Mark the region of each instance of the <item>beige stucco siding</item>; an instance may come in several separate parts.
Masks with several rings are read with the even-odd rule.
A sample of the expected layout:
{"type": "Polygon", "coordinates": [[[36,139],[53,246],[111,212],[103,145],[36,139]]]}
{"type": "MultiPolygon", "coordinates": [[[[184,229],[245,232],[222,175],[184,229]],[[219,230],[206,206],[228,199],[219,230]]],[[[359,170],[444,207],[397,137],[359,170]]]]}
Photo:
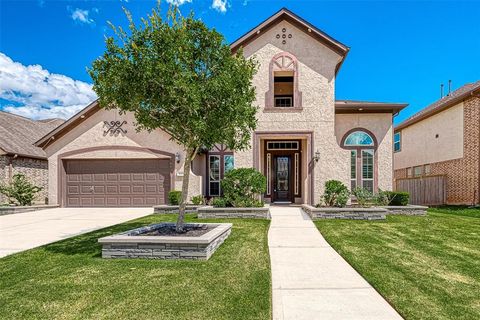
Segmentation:
{"type": "MultiPolygon", "coordinates": [[[[50,203],[58,203],[58,156],[68,152],[77,151],[88,148],[101,147],[123,147],[127,146],[131,147],[148,148],[162,151],[171,154],[180,153],[182,161],[175,163],[174,180],[172,184],[175,189],[180,190],[182,179],[184,152],[181,146],[170,140],[169,135],[160,130],[149,133],[145,131],[137,132],[135,126],[135,120],[132,114],[128,113],[121,116],[116,110],[100,110],[53,143],[45,149],[49,160],[49,197],[50,203]],[[109,133],[105,134],[107,127],[103,121],[118,121],[127,121],[121,128],[127,131],[126,134],[120,133],[113,135],[109,133]]],[[[146,159],[151,158],[165,158],[167,156],[146,151],[107,149],[109,150],[87,150],[84,152],[66,156],[70,159],[75,158],[85,159],[114,158],[116,159],[125,158],[129,159],[136,158],[146,159]]],[[[201,177],[192,173],[190,183],[190,197],[201,192],[202,181],[201,177]]]]}
{"type": "MultiPolygon", "coordinates": [[[[335,131],[338,144],[340,145],[342,139],[348,131],[357,128],[361,128],[369,130],[374,135],[378,145],[376,152],[377,179],[378,187],[383,190],[392,190],[393,172],[393,158],[392,160],[393,137],[392,114],[384,113],[378,114],[340,114],[336,115],[335,131]]],[[[350,182],[349,171],[347,175],[348,183],[350,182]]],[[[350,163],[347,160],[347,169],[350,163]]],[[[347,151],[347,155],[349,155],[349,151],[347,151]]]]}
{"type": "Polygon", "coordinates": [[[463,156],[463,124],[464,126],[463,110],[464,106],[462,102],[437,114],[405,128],[401,130],[401,151],[394,154],[394,170],[420,165],[462,158],[463,156]]]}

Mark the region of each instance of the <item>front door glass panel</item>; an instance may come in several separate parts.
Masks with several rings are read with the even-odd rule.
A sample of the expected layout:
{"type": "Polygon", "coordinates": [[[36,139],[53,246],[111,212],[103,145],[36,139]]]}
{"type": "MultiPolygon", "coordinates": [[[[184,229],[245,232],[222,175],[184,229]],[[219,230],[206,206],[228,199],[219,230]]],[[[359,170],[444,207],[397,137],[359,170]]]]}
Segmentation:
{"type": "Polygon", "coordinates": [[[277,186],[276,186],[278,191],[289,191],[289,158],[287,157],[278,157],[277,160],[277,186]]]}

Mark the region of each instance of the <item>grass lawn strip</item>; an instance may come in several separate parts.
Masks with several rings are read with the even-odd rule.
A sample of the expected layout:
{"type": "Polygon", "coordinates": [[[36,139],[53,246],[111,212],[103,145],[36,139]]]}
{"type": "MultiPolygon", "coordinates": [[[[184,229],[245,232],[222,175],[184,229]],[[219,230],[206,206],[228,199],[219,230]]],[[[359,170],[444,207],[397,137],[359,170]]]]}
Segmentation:
{"type": "MultiPolygon", "coordinates": [[[[0,307],[2,319],[77,319],[81,318],[112,319],[271,319],[271,297],[270,266],[267,241],[269,221],[256,219],[212,220],[203,220],[200,222],[233,222],[232,234],[208,261],[175,261],[134,259],[110,260],[101,258],[101,246],[96,242],[98,238],[146,225],[166,221],[175,221],[175,215],[153,215],[65,240],[0,259],[0,307]]],[[[187,222],[199,222],[193,215],[187,215],[187,222]]]]}
{"type": "Polygon", "coordinates": [[[479,248],[480,238],[480,209],[462,209],[440,208],[430,209],[427,217],[388,216],[387,221],[381,222],[336,220],[316,221],[315,224],[329,243],[387,299],[406,319],[480,319],[480,252],[479,248]]]}

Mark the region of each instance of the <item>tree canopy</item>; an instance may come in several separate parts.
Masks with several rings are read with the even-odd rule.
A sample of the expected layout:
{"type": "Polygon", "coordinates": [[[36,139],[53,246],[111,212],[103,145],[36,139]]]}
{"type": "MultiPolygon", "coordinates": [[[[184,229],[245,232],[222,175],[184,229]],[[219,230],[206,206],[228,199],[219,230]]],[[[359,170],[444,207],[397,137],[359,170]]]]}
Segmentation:
{"type": "Polygon", "coordinates": [[[116,36],[106,38],[106,52],[94,62],[89,72],[94,82],[93,88],[99,97],[99,105],[104,108],[117,108],[122,112],[133,112],[137,122],[137,130],[150,130],[161,129],[170,134],[171,138],[184,147],[186,152],[180,212],[177,230],[182,230],[183,218],[188,190],[190,163],[201,148],[211,149],[215,144],[223,144],[232,150],[241,150],[249,147],[252,132],[256,126],[255,90],[252,84],[252,78],[256,71],[256,62],[252,59],[244,58],[242,50],[233,55],[223,36],[215,30],[207,27],[201,20],[195,19],[193,13],[186,17],[181,15],[176,7],[170,7],[165,19],[161,16],[159,6],[137,26],[128,11],[126,12],[129,23],[128,31],[112,25],[116,36]]]}

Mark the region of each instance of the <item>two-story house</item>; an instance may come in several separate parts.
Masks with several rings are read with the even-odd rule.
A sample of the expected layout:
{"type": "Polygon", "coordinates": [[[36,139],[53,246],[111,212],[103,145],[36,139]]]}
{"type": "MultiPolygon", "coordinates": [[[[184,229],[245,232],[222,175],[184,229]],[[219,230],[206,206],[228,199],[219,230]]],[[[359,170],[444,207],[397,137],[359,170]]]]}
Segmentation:
{"type": "MultiPolygon", "coordinates": [[[[253,81],[256,88],[258,111],[258,126],[252,137],[250,150],[232,153],[221,146],[200,155],[193,161],[189,195],[220,196],[222,191],[220,182],[225,172],[235,167],[254,167],[267,177],[267,191],[264,196],[267,202],[318,203],[326,180],[337,179],[352,187],[361,186],[373,191],[392,189],[393,171],[393,118],[406,104],[398,104],[344,100],[335,101],[335,79],[350,49],[286,9],[282,9],[231,44],[231,49],[234,53],[242,46],[245,57],[254,57],[260,64],[253,81]]],[[[143,206],[165,203],[167,191],[174,189],[180,190],[183,173],[184,150],[160,130],[153,132],[135,132],[133,114],[121,115],[114,110],[102,110],[94,102],[36,144],[46,151],[49,161],[49,200],[64,206],[143,206]]]]}
{"type": "Polygon", "coordinates": [[[419,183],[417,188],[413,187],[411,193],[418,193],[419,200],[427,204],[431,201],[450,204],[480,204],[480,80],[463,86],[438,100],[399,124],[395,127],[394,158],[394,176],[396,180],[412,179],[418,181],[422,178],[437,177],[430,185],[419,183]],[[431,199],[425,199],[425,195],[431,193],[431,199]],[[435,194],[436,189],[441,192],[440,196],[435,194]]]}

